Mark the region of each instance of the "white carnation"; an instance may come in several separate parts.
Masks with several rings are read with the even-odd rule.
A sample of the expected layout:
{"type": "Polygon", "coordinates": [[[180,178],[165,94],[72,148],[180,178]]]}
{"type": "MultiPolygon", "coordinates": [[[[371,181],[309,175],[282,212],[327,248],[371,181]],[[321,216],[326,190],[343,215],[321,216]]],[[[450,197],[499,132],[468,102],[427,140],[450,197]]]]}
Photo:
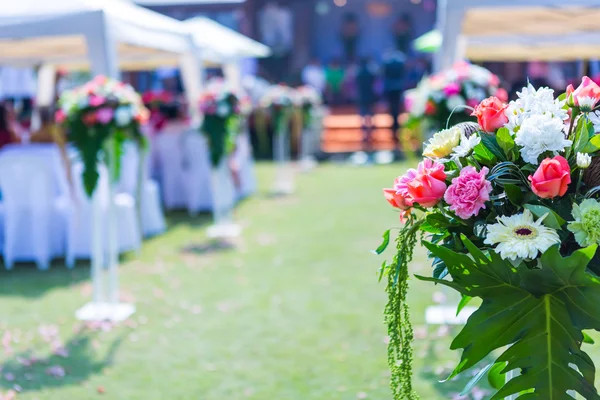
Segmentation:
{"type": "Polygon", "coordinates": [[[455,95],[450,97],[449,97],[446,103],[449,110],[457,112],[462,111],[462,107],[466,105],[465,99],[461,96],[459,95],[455,95]]]}
{"type": "Polygon", "coordinates": [[[549,114],[544,114],[540,115],[534,115],[524,120],[516,135],[515,143],[522,147],[521,152],[523,159],[527,162],[537,165],[539,156],[547,151],[556,152],[563,151],[565,147],[571,146],[572,142],[566,139],[563,131],[564,125],[562,120],[549,114]]]}
{"type": "Polygon", "coordinates": [[[131,123],[133,116],[131,107],[120,107],[115,110],[115,114],[114,115],[117,126],[122,127],[126,126],[130,123],[131,123]]]}

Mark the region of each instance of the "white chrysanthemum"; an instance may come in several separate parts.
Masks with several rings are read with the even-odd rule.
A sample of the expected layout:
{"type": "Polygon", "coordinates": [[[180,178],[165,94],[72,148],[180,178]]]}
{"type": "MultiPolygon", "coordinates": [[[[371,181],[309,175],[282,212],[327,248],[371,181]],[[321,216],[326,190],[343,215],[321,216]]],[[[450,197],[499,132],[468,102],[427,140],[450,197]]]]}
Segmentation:
{"type": "Polygon", "coordinates": [[[423,153],[424,156],[432,158],[439,159],[446,157],[452,153],[453,149],[457,147],[460,143],[461,135],[461,130],[456,127],[443,130],[436,133],[434,135],[429,141],[426,146],[423,153]]]}
{"type": "Polygon", "coordinates": [[[465,100],[462,96],[458,95],[454,95],[450,97],[449,97],[446,103],[448,108],[451,112],[453,111],[458,112],[462,111],[464,106],[466,105],[466,101],[465,100]]]}
{"type": "Polygon", "coordinates": [[[589,154],[581,153],[577,153],[576,162],[577,166],[582,169],[586,169],[590,166],[592,159],[592,158],[589,154]]]}
{"type": "Polygon", "coordinates": [[[543,253],[554,245],[560,243],[560,239],[558,233],[554,230],[543,225],[542,222],[546,215],[534,222],[532,213],[526,209],[523,214],[519,214],[511,216],[504,216],[496,218],[498,222],[487,226],[488,233],[484,242],[489,245],[497,245],[494,252],[499,253],[502,259],[509,259],[515,261],[522,259],[533,259],[537,257],[539,253],[543,253]]]}
{"type": "Polygon", "coordinates": [[[464,133],[461,133],[461,137],[459,146],[455,147],[453,150],[453,159],[461,157],[466,157],[470,154],[474,147],[478,145],[481,141],[481,139],[476,133],[468,137],[464,133]]]}
{"type": "Polygon", "coordinates": [[[532,116],[546,114],[564,121],[568,119],[568,111],[563,109],[565,102],[554,98],[554,90],[544,87],[537,90],[530,84],[521,91],[517,93],[518,99],[510,102],[505,112],[509,120],[505,126],[513,133],[517,133],[525,120],[532,116]]]}
{"type": "Polygon", "coordinates": [[[594,127],[595,133],[599,133],[600,131],[600,113],[597,111],[593,113],[589,113],[588,116],[594,127]]]}
{"type": "Polygon", "coordinates": [[[526,162],[537,165],[539,156],[547,151],[558,152],[571,145],[571,141],[566,139],[563,130],[564,126],[563,121],[559,118],[553,117],[549,114],[544,114],[540,115],[534,115],[526,118],[517,133],[515,139],[515,143],[521,146],[521,155],[526,162]]]}

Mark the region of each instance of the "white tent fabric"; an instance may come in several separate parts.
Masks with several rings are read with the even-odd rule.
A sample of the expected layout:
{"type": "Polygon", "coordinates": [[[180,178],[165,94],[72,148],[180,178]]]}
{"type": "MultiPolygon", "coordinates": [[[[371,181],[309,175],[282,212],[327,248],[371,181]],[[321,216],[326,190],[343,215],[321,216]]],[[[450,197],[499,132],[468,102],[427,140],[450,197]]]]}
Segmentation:
{"type": "Polygon", "coordinates": [[[138,64],[143,65],[158,54],[183,54],[191,49],[191,38],[182,24],[177,20],[143,8],[123,0],[20,0],[4,4],[0,9],[0,64],[8,64],[28,66],[46,63],[77,67],[91,66],[92,73],[118,77],[118,59],[122,60],[125,68],[138,64]]]}
{"type": "Polygon", "coordinates": [[[206,17],[196,17],[183,22],[193,38],[194,44],[199,48],[211,49],[218,54],[219,58],[225,60],[237,60],[243,58],[262,58],[270,56],[271,52],[268,47],[248,37],[222,25],[206,17]]]}
{"type": "Polygon", "coordinates": [[[600,56],[600,25],[596,24],[600,16],[600,0],[466,0],[439,0],[437,27],[443,34],[443,45],[435,60],[437,70],[446,68],[459,59],[466,58],[476,61],[531,60],[572,60],[584,58],[595,58],[600,56]]]}

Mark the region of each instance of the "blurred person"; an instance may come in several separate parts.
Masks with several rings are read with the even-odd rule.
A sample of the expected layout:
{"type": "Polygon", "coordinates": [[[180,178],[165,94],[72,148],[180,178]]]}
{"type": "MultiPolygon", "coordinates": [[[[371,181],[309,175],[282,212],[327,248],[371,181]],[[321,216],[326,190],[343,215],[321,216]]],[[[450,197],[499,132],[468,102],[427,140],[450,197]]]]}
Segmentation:
{"type": "Polygon", "coordinates": [[[306,85],[312,86],[315,89],[321,94],[323,94],[327,85],[325,70],[322,65],[319,59],[313,58],[304,68],[302,72],[302,82],[306,85]]]}
{"type": "Polygon", "coordinates": [[[369,59],[365,57],[360,60],[358,71],[356,77],[356,83],[358,99],[358,106],[360,115],[363,134],[363,150],[367,152],[372,150],[371,147],[371,136],[373,129],[373,110],[376,99],[375,88],[376,73],[369,59]]]}
{"type": "Polygon", "coordinates": [[[400,127],[399,120],[403,92],[406,88],[406,56],[400,51],[395,50],[386,52],[384,59],[383,73],[384,77],[384,92],[387,102],[389,113],[392,119],[392,138],[398,151],[399,148],[399,138],[398,136],[400,127]]]}
{"type": "Polygon", "coordinates": [[[360,29],[357,15],[353,13],[349,12],[344,15],[340,35],[344,50],[344,56],[347,61],[355,60],[357,51],[358,41],[360,33],[360,29]]]}
{"type": "Polygon", "coordinates": [[[428,72],[428,67],[427,62],[424,58],[420,57],[416,58],[407,64],[407,69],[406,84],[405,89],[412,88],[416,87],[423,78],[428,72]]]}
{"type": "Polygon", "coordinates": [[[394,23],[392,27],[392,31],[396,50],[403,52],[405,54],[409,54],[411,48],[411,44],[413,40],[413,33],[412,20],[409,14],[405,13],[398,17],[394,23]]]}
{"type": "Polygon", "coordinates": [[[345,73],[341,65],[339,58],[334,58],[330,63],[326,69],[325,73],[326,79],[327,95],[329,103],[334,104],[340,104],[342,99],[341,97],[342,91],[342,84],[344,80],[345,73]]]}
{"type": "Polygon", "coordinates": [[[180,102],[173,101],[160,106],[159,114],[160,112],[162,119],[160,126],[157,127],[156,133],[161,134],[180,134],[189,128],[190,122],[187,116],[186,107],[180,102]]]}
{"type": "Polygon", "coordinates": [[[7,103],[3,102],[0,105],[0,148],[10,144],[19,142],[14,126],[14,125],[11,121],[10,107],[7,103]]]}

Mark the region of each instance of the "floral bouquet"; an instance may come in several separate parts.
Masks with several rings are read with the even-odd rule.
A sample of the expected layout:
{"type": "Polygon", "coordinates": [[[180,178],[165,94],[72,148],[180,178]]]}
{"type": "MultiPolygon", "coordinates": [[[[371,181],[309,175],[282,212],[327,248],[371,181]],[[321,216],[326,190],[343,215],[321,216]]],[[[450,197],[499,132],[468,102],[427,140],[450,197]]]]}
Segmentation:
{"type": "Polygon", "coordinates": [[[301,105],[303,117],[303,122],[305,127],[310,126],[312,121],[314,117],[315,109],[319,107],[323,103],[322,97],[319,93],[314,87],[307,85],[301,86],[296,89],[297,102],[301,105]]]}
{"type": "Polygon", "coordinates": [[[294,92],[294,90],[287,86],[279,84],[271,86],[266,92],[260,101],[260,107],[269,112],[276,128],[276,132],[286,132],[286,127],[284,126],[288,123],[294,108],[298,103],[298,99],[294,92]]]}
{"type": "Polygon", "coordinates": [[[461,62],[446,70],[423,79],[415,89],[406,93],[405,100],[405,107],[409,115],[408,126],[412,128],[424,124],[435,130],[454,125],[461,122],[474,121],[471,115],[473,109],[484,99],[490,96],[495,96],[502,101],[507,101],[508,97],[507,92],[499,87],[500,81],[498,77],[486,69],[466,62],[461,62]]]}
{"type": "MultiPolygon", "coordinates": [[[[388,304],[385,311],[389,334],[389,364],[392,371],[391,387],[396,400],[416,399],[411,382],[412,332],[406,300],[409,264],[417,241],[421,239],[432,260],[432,276],[416,278],[453,288],[462,295],[459,310],[475,297],[481,298],[481,304],[452,343],[451,349],[463,349],[461,361],[448,380],[487,360],[494,359],[472,378],[465,391],[486,375],[497,391],[490,399],[495,400],[515,395],[520,399],[573,399],[567,392],[577,393],[587,399],[600,399],[594,386],[595,364],[582,346],[591,341],[585,330],[600,330],[600,258],[597,253],[600,235],[600,135],[596,135],[590,116],[600,103],[600,87],[586,77],[578,88],[568,87],[566,93],[556,98],[552,89],[525,87],[516,100],[507,104],[496,98],[486,99],[474,108],[479,123],[464,123],[437,133],[426,146],[422,163],[395,180],[393,188],[384,189],[385,197],[405,222],[396,240],[397,253],[392,262],[383,264],[379,274],[387,279],[388,304]],[[507,382],[504,375],[512,371],[516,376],[507,382]]],[[[377,253],[384,251],[390,240],[388,230],[377,253]]]]}
{"type": "Polygon", "coordinates": [[[219,78],[208,83],[206,90],[202,95],[199,103],[201,112],[204,116],[203,122],[201,126],[201,132],[205,134],[209,142],[211,163],[213,167],[217,167],[220,163],[223,157],[232,153],[235,148],[236,138],[239,131],[239,122],[241,117],[249,114],[251,110],[251,103],[248,97],[240,91],[232,88],[219,78]]]}
{"type": "Polygon", "coordinates": [[[60,106],[55,115],[56,121],[67,128],[69,140],[78,151],[84,164],[83,181],[86,193],[91,196],[97,184],[99,176],[97,165],[98,161],[112,162],[114,167],[111,179],[116,182],[120,169],[120,158],[123,151],[122,145],[127,140],[132,139],[141,146],[145,146],[145,139],[139,127],[148,120],[148,111],[143,105],[140,97],[130,85],[103,76],[99,76],[84,85],[63,93],[59,101],[60,106]]]}

